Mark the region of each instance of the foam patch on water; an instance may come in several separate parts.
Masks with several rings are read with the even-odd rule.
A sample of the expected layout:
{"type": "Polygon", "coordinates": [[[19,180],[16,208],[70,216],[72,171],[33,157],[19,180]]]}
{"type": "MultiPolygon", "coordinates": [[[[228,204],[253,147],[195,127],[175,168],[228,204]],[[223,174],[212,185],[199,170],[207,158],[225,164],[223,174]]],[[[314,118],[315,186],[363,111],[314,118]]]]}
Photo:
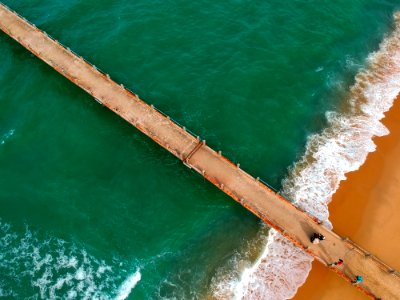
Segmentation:
{"type": "Polygon", "coordinates": [[[9,131],[4,134],[0,137],[0,145],[1,145],[5,144],[8,139],[12,136],[14,135],[15,131],[14,129],[10,129],[9,131]]]}
{"type": "MultiPolygon", "coordinates": [[[[123,295],[123,291],[131,291],[140,279],[140,273],[136,273],[120,286],[126,275],[127,271],[121,262],[111,262],[107,263],[89,254],[85,250],[63,240],[55,238],[42,239],[35,233],[26,228],[24,234],[16,233],[10,225],[0,221],[0,297],[11,297],[17,299],[96,299],[109,299],[116,296],[123,295]]],[[[126,299],[120,297],[116,299],[126,299]]]]}
{"type": "Polygon", "coordinates": [[[134,274],[130,275],[123,283],[119,289],[117,293],[116,300],[124,300],[128,297],[132,290],[141,279],[141,274],[139,270],[137,270],[134,274]]]}
{"type": "MultiPolygon", "coordinates": [[[[327,112],[328,126],[323,132],[309,137],[303,157],[290,169],[288,177],[283,181],[283,192],[286,197],[315,216],[324,221],[326,226],[332,227],[328,219],[329,215],[327,206],[338,187],[341,180],[346,180],[346,173],[357,170],[365,161],[368,153],[375,151],[376,147],[372,140],[373,136],[382,136],[389,133],[380,121],[384,117],[384,113],[389,110],[400,91],[400,13],[395,14],[396,28],[394,32],[382,42],[379,50],[368,57],[368,63],[366,69],[361,71],[356,77],[355,83],[350,90],[348,104],[343,112],[327,112]]],[[[312,257],[298,249],[274,230],[270,230],[266,245],[261,256],[253,266],[244,269],[239,278],[221,280],[218,285],[214,286],[214,295],[221,299],[289,299],[294,296],[299,286],[303,284],[306,279],[311,268],[312,257]]]]}

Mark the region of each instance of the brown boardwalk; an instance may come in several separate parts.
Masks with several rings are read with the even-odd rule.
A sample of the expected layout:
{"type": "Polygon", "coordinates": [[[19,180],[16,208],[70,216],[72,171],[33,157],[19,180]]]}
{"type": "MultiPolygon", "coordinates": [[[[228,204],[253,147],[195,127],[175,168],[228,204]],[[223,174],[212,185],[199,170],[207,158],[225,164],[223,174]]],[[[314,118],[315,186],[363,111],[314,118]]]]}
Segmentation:
{"type": "Polygon", "coordinates": [[[195,137],[150,106],[146,104],[135,95],[113,81],[106,75],[102,73],[66,48],[4,6],[0,4],[0,27],[3,31],[60,73],[90,94],[98,101],[123,118],[180,159],[189,167],[197,171],[219,188],[271,226],[279,231],[296,245],[318,259],[321,263],[326,264],[336,261],[340,258],[344,259],[345,263],[344,267],[331,268],[348,281],[354,279],[355,275],[363,275],[364,281],[357,287],[372,297],[383,299],[400,299],[400,276],[398,272],[392,269],[350,241],[339,236],[319,223],[315,218],[300,210],[224,157],[207,146],[195,137]],[[325,236],[326,240],[316,245],[310,243],[309,237],[314,232],[319,232],[325,236]]]}

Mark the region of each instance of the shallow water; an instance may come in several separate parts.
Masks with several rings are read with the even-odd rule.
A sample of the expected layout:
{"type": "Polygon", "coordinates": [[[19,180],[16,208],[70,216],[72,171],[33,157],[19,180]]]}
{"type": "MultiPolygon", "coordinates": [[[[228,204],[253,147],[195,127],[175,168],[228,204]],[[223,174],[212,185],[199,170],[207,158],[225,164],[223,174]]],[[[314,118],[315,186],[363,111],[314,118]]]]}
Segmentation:
{"type": "MultiPolygon", "coordinates": [[[[258,234],[261,225],[258,220],[133,128],[98,105],[90,97],[45,65],[2,33],[0,37],[0,162],[1,252],[9,255],[0,259],[0,295],[47,298],[53,295],[83,298],[91,286],[94,292],[86,297],[118,297],[124,293],[131,299],[177,298],[195,298],[213,294],[212,288],[228,274],[237,275],[261,249],[258,234]],[[106,270],[97,276],[98,268],[106,270]]],[[[395,1],[340,1],[316,5],[307,1],[276,1],[248,3],[241,1],[191,3],[180,1],[119,1],[111,4],[107,1],[3,1],[9,6],[122,83],[196,133],[235,162],[240,162],[243,169],[279,188],[288,168],[303,154],[308,136],[326,127],[325,112],[342,106],[348,88],[368,55],[391,29],[395,1]]]]}

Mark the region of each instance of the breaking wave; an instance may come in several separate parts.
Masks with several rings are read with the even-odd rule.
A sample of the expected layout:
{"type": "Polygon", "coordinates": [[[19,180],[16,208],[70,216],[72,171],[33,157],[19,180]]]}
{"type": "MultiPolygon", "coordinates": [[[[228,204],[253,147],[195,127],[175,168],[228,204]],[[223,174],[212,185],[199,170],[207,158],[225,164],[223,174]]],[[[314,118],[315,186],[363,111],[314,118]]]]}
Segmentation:
{"type": "Polygon", "coordinates": [[[141,274],[139,270],[137,270],[134,274],[130,275],[123,283],[119,289],[116,296],[115,300],[124,300],[128,297],[132,290],[141,279],[141,274]]]}
{"type": "MultiPolygon", "coordinates": [[[[289,171],[289,175],[283,182],[282,194],[289,199],[315,216],[324,221],[325,225],[331,228],[332,226],[328,219],[329,215],[327,206],[342,180],[346,179],[345,173],[357,170],[365,161],[368,154],[376,150],[372,137],[387,135],[388,131],[380,121],[384,116],[385,112],[389,110],[400,91],[400,13],[395,13],[395,31],[383,41],[378,51],[369,55],[366,68],[358,73],[355,79],[355,84],[350,88],[347,104],[341,112],[326,112],[328,126],[320,134],[316,134],[309,137],[304,155],[289,171]]],[[[288,299],[293,297],[298,289],[305,281],[311,268],[313,258],[297,248],[271,228],[263,252],[254,265],[243,270],[239,279],[226,276],[212,286],[214,296],[220,299],[288,299]]]]}
{"type": "Polygon", "coordinates": [[[4,223],[0,221],[0,296],[15,299],[109,299],[115,297],[119,299],[125,299],[140,279],[140,272],[136,273],[123,282],[128,271],[121,262],[113,261],[108,263],[98,259],[73,244],[57,238],[50,238],[42,239],[28,228],[22,233],[17,233],[10,224],[4,223]]]}

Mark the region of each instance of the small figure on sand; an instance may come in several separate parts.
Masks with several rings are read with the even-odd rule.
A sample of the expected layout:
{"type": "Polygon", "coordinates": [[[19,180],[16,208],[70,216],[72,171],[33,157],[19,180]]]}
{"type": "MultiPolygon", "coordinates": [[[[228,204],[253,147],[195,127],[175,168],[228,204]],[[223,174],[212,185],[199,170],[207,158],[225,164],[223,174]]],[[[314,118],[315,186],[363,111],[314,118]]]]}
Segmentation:
{"type": "Polygon", "coordinates": [[[314,244],[319,244],[320,241],[325,240],[325,236],[321,235],[323,234],[317,233],[313,233],[312,238],[311,236],[310,241],[314,244]]]}
{"type": "Polygon", "coordinates": [[[363,281],[363,277],[359,275],[358,274],[353,282],[352,280],[352,284],[355,285],[361,283],[363,281]]]}
{"type": "Polygon", "coordinates": [[[344,262],[342,259],[339,259],[339,260],[330,264],[327,265],[331,267],[334,266],[342,266],[344,262]]]}

